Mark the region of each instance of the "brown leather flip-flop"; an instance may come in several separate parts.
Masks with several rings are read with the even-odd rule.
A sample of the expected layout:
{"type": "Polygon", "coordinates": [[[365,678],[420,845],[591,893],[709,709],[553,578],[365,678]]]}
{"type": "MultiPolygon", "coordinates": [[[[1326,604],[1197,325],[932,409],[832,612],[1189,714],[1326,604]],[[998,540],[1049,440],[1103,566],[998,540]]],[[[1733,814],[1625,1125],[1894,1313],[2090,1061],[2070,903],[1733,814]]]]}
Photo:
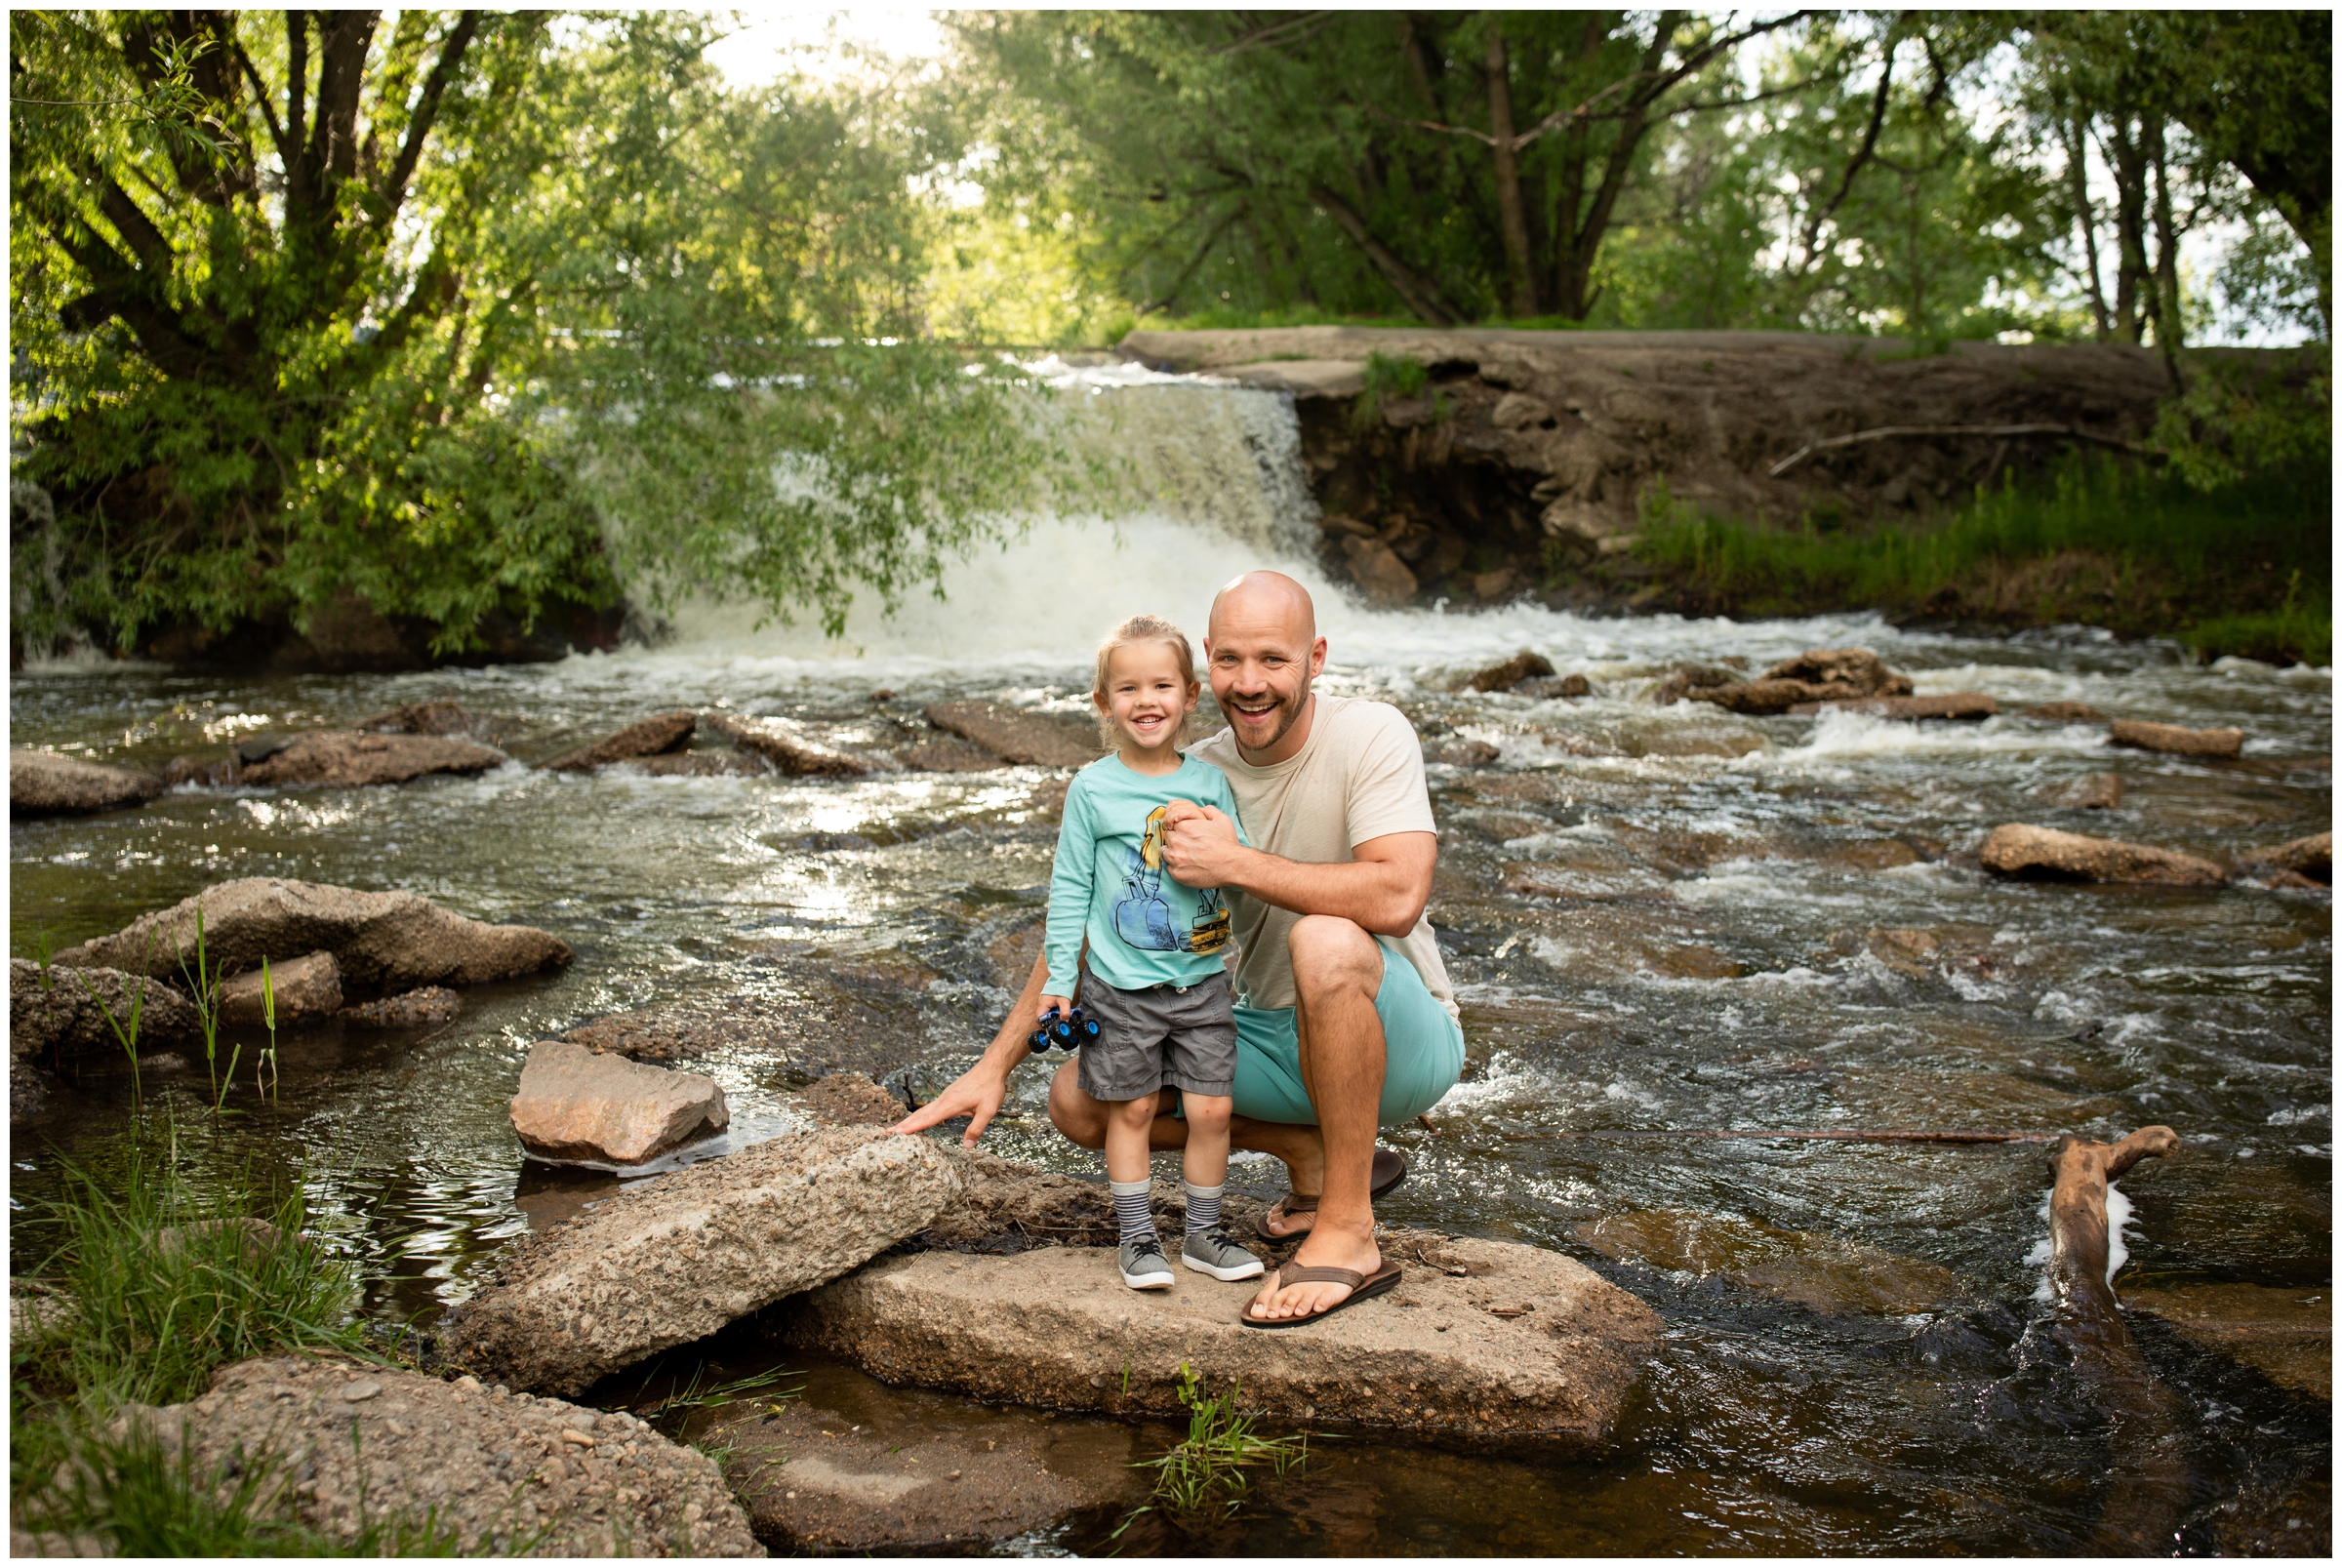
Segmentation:
{"type": "MultiPolygon", "coordinates": [[[[1378,1147],[1373,1154],[1369,1200],[1378,1200],[1403,1183],[1408,1170],[1403,1157],[1393,1151],[1378,1147]]],[[[1282,1219],[1298,1214],[1315,1212],[1321,1195],[1306,1195],[1288,1191],[1264,1214],[1260,1229],[1262,1234],[1272,1240],[1290,1240],[1309,1231],[1288,1231],[1281,1235],[1269,1230],[1267,1222],[1272,1219],[1282,1219]]]]}
{"type": "Polygon", "coordinates": [[[1385,1293],[1401,1281],[1402,1270],[1398,1266],[1386,1263],[1372,1275],[1363,1275],[1353,1269],[1331,1266],[1304,1266],[1289,1262],[1280,1267],[1275,1280],[1279,1289],[1297,1283],[1325,1282],[1351,1286],[1351,1294],[1339,1302],[1316,1312],[1297,1317],[1272,1319],[1254,1317],[1249,1300],[1238,1320],[1248,1326],[1266,1329],[1287,1328],[1317,1321],[1368,1298],[1385,1293]]]}

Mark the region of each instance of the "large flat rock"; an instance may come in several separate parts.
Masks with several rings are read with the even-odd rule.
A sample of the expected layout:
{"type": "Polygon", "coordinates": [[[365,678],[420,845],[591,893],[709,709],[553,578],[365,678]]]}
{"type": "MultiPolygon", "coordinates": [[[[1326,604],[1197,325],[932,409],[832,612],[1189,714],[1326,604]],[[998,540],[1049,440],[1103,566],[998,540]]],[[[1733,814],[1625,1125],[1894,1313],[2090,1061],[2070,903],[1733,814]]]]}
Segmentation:
{"type": "Polygon", "coordinates": [[[570,1394],[661,1349],[699,1339],[764,1306],[833,1279],[927,1226],[959,1193],[961,1181],[952,1163],[926,1140],[896,1138],[869,1128],[844,1128],[771,1141],[634,1186],[569,1222],[521,1241],[478,1293],[449,1315],[441,1346],[451,1361],[514,1387],[570,1394]]]}
{"type": "Polygon", "coordinates": [[[164,786],[161,779],[145,772],[87,761],[44,750],[10,748],[11,817],[83,815],[140,805],[154,798],[164,786]]]}
{"type": "Polygon", "coordinates": [[[616,762],[649,757],[675,751],[687,744],[698,722],[693,712],[677,710],[641,719],[605,738],[568,751],[544,765],[551,771],[586,771],[616,762]]]}
{"type": "Polygon", "coordinates": [[[799,777],[854,777],[872,771],[869,761],[818,741],[789,720],[715,712],[703,721],[707,728],[727,737],[739,748],[764,758],[783,774],[799,777]]]}
{"type": "Polygon", "coordinates": [[[977,744],[1011,763],[1058,767],[1081,767],[1096,759],[1104,750],[1092,726],[980,700],[932,704],[924,712],[930,724],[977,744]]]}
{"type": "Polygon", "coordinates": [[[362,1517],[431,1515],[437,1527],[454,1530],[460,1553],[545,1556],[763,1556],[714,1460],[666,1438],[634,1417],[483,1387],[469,1377],[451,1383],[402,1370],[325,1358],[278,1355],[229,1365],[199,1399],[168,1407],[128,1406],[121,1421],[151,1429],[170,1452],[186,1442],[199,1474],[267,1452],[278,1456],[302,1523],[355,1545],[362,1517]]]}
{"type": "Polygon", "coordinates": [[[841,1357],[889,1382],[949,1388],[989,1399],[1122,1415],[1177,1415],[1175,1378],[1184,1362],[1215,1388],[1241,1380],[1243,1408],[1281,1423],[1346,1422],[1427,1440],[1470,1444],[1534,1442],[1565,1455],[1591,1452],[1609,1437],[1625,1395],[1659,1339],[1660,1319],[1643,1304],[1567,1257],[1516,1244],[1394,1233],[1384,1244],[1406,1274],[1394,1291],[1313,1324],[1279,1331],[1242,1327],[1235,1318],[1257,1283],[1221,1283],[1182,1269],[1172,1290],[1138,1294],[1121,1285],[1110,1249],[1047,1248],[1006,1257],[936,1252],[880,1260],[789,1305],[779,1327],[792,1341],[841,1357]]]}
{"type": "Polygon", "coordinates": [[[2178,851],[2105,839],[2028,824],[2008,824],[1996,828],[1982,847],[1979,858],[1985,869],[1999,875],[2022,878],[2202,887],[2217,887],[2229,879],[2225,868],[2211,861],[2178,851]]]}
{"type": "Polygon", "coordinates": [[[472,742],[444,737],[349,731],[318,731],[301,735],[280,750],[235,770],[234,783],[253,785],[319,785],[357,786],[396,784],[432,774],[476,774],[498,766],[507,760],[502,751],[472,742]]]}
{"type": "Polygon", "coordinates": [[[2112,744],[2165,753],[2230,760],[2240,756],[2244,736],[2241,728],[2225,727],[2199,730],[2168,724],[2144,721],[2120,720],[2112,724],[2109,737],[2112,744]]]}
{"type": "Polygon", "coordinates": [[[112,967],[167,979],[178,974],[182,954],[191,967],[197,948],[196,916],[201,906],[207,961],[231,975],[318,950],[333,954],[343,987],[395,993],[429,985],[475,985],[566,965],[572,956],[567,945],[545,932],[525,926],[488,925],[445,910],[410,892],[375,893],[279,878],[253,877],[218,884],[164,910],[142,916],[119,933],[57,953],[54,963],[78,967],[112,967]]]}
{"type": "Polygon", "coordinates": [[[509,1109],[515,1131],[528,1152],[545,1159],[627,1166],[643,1163],[703,1134],[723,1130],[731,1120],[723,1093],[710,1077],[642,1065],[570,1042],[547,1040],[533,1045],[509,1109]]]}
{"type": "Polygon", "coordinates": [[[2270,848],[2252,852],[2247,858],[2250,862],[2292,871],[2318,881],[2330,883],[2332,874],[2332,834],[2330,830],[2292,840],[2270,848]]]}

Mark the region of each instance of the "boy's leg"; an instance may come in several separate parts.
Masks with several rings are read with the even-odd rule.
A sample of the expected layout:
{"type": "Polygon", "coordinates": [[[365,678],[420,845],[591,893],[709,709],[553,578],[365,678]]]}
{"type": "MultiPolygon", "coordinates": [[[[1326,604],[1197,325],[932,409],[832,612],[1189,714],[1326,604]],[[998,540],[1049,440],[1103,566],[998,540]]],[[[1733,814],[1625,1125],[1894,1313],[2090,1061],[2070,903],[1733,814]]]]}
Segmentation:
{"type": "Polygon", "coordinates": [[[1189,1127],[1184,1169],[1186,1180],[1186,1221],[1181,1259],[1187,1267],[1224,1281],[1255,1278],[1264,1271],[1263,1261],[1230,1237],[1223,1223],[1222,1210],[1230,1144],[1231,1100],[1227,1095],[1184,1094],[1183,1111],[1189,1127]]]}
{"type": "Polygon", "coordinates": [[[1151,1215],[1148,1132],[1153,1117],[1153,1096],[1131,1101],[1107,1103],[1106,1148],[1110,1187],[1119,1234],[1118,1262],[1124,1284],[1140,1289],[1166,1288],[1174,1281],[1151,1215]]]}

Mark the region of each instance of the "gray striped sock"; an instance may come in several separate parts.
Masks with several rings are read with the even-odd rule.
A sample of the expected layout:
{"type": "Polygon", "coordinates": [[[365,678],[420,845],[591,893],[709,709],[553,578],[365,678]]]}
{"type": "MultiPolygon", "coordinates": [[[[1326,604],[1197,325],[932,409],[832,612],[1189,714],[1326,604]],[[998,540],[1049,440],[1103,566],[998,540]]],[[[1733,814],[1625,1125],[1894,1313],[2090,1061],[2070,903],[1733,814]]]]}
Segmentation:
{"type": "Polygon", "coordinates": [[[1186,1186],[1186,1230],[1191,1234],[1208,1230],[1220,1225],[1225,1184],[1207,1187],[1189,1183],[1186,1186]]]}
{"type": "Polygon", "coordinates": [[[1144,1181],[1126,1183],[1109,1181],[1121,1241],[1126,1242],[1156,1234],[1151,1207],[1151,1183],[1144,1181]]]}

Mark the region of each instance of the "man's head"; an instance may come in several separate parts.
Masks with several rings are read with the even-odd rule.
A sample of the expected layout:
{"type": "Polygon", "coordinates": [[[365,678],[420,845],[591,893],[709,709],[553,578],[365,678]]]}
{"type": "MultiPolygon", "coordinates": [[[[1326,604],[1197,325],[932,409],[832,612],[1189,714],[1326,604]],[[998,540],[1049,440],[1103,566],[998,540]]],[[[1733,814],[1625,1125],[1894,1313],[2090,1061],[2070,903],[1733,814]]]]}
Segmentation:
{"type": "Polygon", "coordinates": [[[1213,600],[1205,643],[1206,661],[1214,695],[1230,722],[1241,754],[1256,765],[1281,761],[1299,747],[1308,731],[1293,734],[1310,712],[1311,684],[1325,663],[1326,643],[1315,632],[1313,603],[1300,583],[1278,572],[1259,571],[1241,575],[1223,587],[1213,600]]]}

